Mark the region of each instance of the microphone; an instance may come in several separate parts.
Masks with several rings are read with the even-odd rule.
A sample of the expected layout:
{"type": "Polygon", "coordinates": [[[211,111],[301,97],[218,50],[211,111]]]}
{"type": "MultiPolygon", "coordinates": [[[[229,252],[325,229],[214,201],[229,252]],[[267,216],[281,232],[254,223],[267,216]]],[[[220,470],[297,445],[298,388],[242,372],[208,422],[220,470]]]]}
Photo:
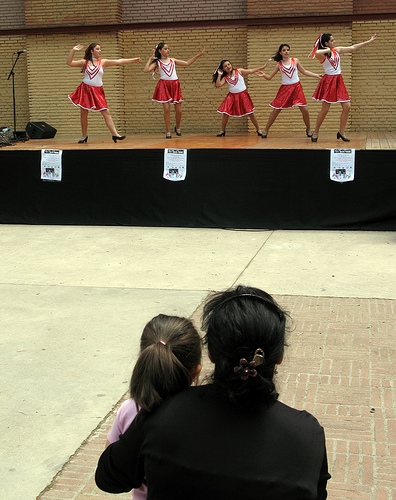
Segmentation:
{"type": "Polygon", "coordinates": [[[15,51],[14,54],[18,54],[19,55],[23,53],[25,53],[28,51],[25,49],[23,50],[15,51]]]}

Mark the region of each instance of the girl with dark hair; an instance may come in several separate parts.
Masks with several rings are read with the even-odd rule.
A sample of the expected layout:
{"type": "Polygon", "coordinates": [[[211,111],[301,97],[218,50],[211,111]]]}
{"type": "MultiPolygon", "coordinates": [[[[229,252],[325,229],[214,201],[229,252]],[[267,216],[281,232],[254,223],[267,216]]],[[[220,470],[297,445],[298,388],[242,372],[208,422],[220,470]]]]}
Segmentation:
{"type": "Polygon", "coordinates": [[[143,72],[155,74],[158,69],[160,79],[156,86],[152,100],[163,104],[164,119],[166,130],[166,138],[171,139],[170,120],[170,104],[173,103],[175,108],[175,119],[176,121],[175,132],[177,136],[182,136],[180,128],[182,115],[182,103],[184,101],[180,84],[177,76],[176,69],[177,65],[185,67],[189,66],[195,62],[196,60],[204,55],[206,49],[203,49],[193,57],[186,61],[169,57],[170,53],[170,47],[164,42],[160,42],[153,50],[152,56],[148,59],[143,72]]]}
{"type": "Polygon", "coordinates": [[[287,44],[281,44],[277,52],[271,59],[279,63],[268,76],[262,72],[257,72],[258,76],[262,76],[267,80],[271,80],[278,72],[281,74],[282,82],[275,98],[270,104],[273,109],[269,117],[264,131],[262,135],[265,139],[270,128],[282,110],[291,108],[297,106],[301,112],[305,124],[307,137],[311,137],[310,120],[306,99],[299,78],[299,72],[305,75],[320,79],[321,75],[309,71],[305,69],[297,58],[290,57],[290,46],[287,44]]]}
{"type": "Polygon", "coordinates": [[[73,60],[74,54],[85,47],[81,44],[76,45],[69,54],[67,61],[68,66],[80,68],[84,76],[83,81],[74,92],[68,96],[73,104],[80,107],[80,114],[82,133],[82,139],[77,143],[86,143],[88,139],[88,111],[97,111],[101,112],[107,127],[110,131],[114,142],[125,139],[125,136],[120,136],[117,131],[108,107],[103,87],[102,79],[104,70],[107,67],[142,62],[140,57],[128,59],[101,59],[101,46],[96,43],[91,43],[85,50],[84,58],[80,60],[73,60]]]}
{"type": "Polygon", "coordinates": [[[311,500],[323,500],[327,498],[326,485],[330,476],[328,472],[324,430],[313,416],[307,412],[294,409],[279,401],[274,380],[277,365],[282,362],[286,339],[287,314],[268,293],[256,288],[239,285],[224,292],[214,294],[204,306],[203,325],[209,357],[214,363],[214,371],[209,384],[188,388],[169,399],[155,412],[145,419],[136,419],[117,443],[112,444],[101,456],[96,473],[96,482],[100,489],[113,493],[125,492],[140,484],[146,474],[151,499],[226,500],[260,500],[267,498],[282,500],[298,499],[311,500]]]}
{"type": "Polygon", "coordinates": [[[216,135],[223,138],[226,134],[226,127],[230,116],[237,117],[249,116],[249,117],[256,129],[257,135],[261,137],[262,135],[258,122],[254,114],[254,105],[247,90],[244,77],[254,73],[265,68],[267,64],[257,68],[252,69],[234,68],[229,60],[221,60],[212,77],[212,82],[218,89],[227,83],[229,92],[221,104],[217,111],[222,114],[222,122],[221,131],[216,135]]]}
{"type": "Polygon", "coordinates": [[[329,33],[325,33],[318,36],[310,55],[311,58],[316,58],[323,66],[325,74],[319,83],[313,95],[313,99],[322,102],[322,107],[317,118],[315,129],[311,138],[312,142],[317,142],[319,130],[330,108],[330,105],[334,103],[340,103],[342,108],[340,120],[340,127],[337,133],[337,139],[341,139],[346,142],[351,141],[345,135],[345,130],[351,106],[350,102],[350,98],[341,73],[340,54],[351,53],[357,51],[358,49],[371,43],[376,39],[377,35],[375,34],[368,40],[354,45],[345,47],[337,46],[333,35],[329,33]]]}
{"type": "MultiPolygon", "coordinates": [[[[118,411],[114,422],[107,436],[107,446],[118,440],[139,413],[140,418],[148,415],[156,409],[168,398],[178,392],[190,386],[197,378],[201,370],[202,348],[201,337],[190,320],[185,318],[160,314],[148,322],[143,330],[140,342],[140,354],[133,370],[130,382],[130,398],[123,402],[118,411]]],[[[144,482],[140,487],[133,491],[133,500],[145,500],[147,496],[147,487],[144,482]]]]}

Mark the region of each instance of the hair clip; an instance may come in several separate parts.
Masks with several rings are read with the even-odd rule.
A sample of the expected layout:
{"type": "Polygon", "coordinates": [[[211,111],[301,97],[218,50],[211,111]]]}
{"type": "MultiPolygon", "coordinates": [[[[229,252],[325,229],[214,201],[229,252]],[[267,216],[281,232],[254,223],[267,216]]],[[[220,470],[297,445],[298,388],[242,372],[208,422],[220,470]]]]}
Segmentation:
{"type": "Polygon", "coordinates": [[[259,348],[255,351],[253,359],[251,363],[252,365],[253,363],[255,367],[260,365],[264,363],[265,359],[265,355],[264,351],[260,348],[259,348]]]}
{"type": "Polygon", "coordinates": [[[247,362],[246,358],[241,358],[238,365],[233,368],[234,372],[239,375],[242,380],[246,380],[250,377],[257,377],[257,371],[255,368],[263,363],[265,359],[264,351],[260,348],[256,349],[252,362],[247,362]]]}
{"type": "Polygon", "coordinates": [[[163,340],[159,340],[155,343],[157,344],[160,343],[165,346],[168,344],[163,340]]]}

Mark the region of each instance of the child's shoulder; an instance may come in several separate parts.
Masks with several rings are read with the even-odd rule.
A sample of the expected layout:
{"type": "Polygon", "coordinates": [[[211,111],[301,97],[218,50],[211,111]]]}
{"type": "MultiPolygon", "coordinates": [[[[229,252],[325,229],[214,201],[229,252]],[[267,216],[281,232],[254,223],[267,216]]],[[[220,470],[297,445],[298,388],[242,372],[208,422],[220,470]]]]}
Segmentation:
{"type": "Polygon", "coordinates": [[[134,400],[131,398],[129,398],[122,403],[117,412],[117,415],[122,418],[128,415],[128,416],[132,414],[136,415],[138,413],[138,409],[136,404],[134,400]]]}

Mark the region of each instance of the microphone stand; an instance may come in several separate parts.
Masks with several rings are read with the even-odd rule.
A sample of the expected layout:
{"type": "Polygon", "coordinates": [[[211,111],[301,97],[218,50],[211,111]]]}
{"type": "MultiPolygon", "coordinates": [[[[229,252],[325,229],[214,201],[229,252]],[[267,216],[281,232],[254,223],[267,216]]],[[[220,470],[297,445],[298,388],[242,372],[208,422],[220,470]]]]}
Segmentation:
{"type": "Polygon", "coordinates": [[[16,111],[15,90],[15,82],[14,75],[15,77],[14,69],[17,63],[20,56],[20,54],[18,51],[17,55],[7,79],[8,81],[12,76],[12,85],[13,105],[13,111],[14,127],[12,135],[12,140],[16,141],[18,140],[16,130],[16,111]]]}

